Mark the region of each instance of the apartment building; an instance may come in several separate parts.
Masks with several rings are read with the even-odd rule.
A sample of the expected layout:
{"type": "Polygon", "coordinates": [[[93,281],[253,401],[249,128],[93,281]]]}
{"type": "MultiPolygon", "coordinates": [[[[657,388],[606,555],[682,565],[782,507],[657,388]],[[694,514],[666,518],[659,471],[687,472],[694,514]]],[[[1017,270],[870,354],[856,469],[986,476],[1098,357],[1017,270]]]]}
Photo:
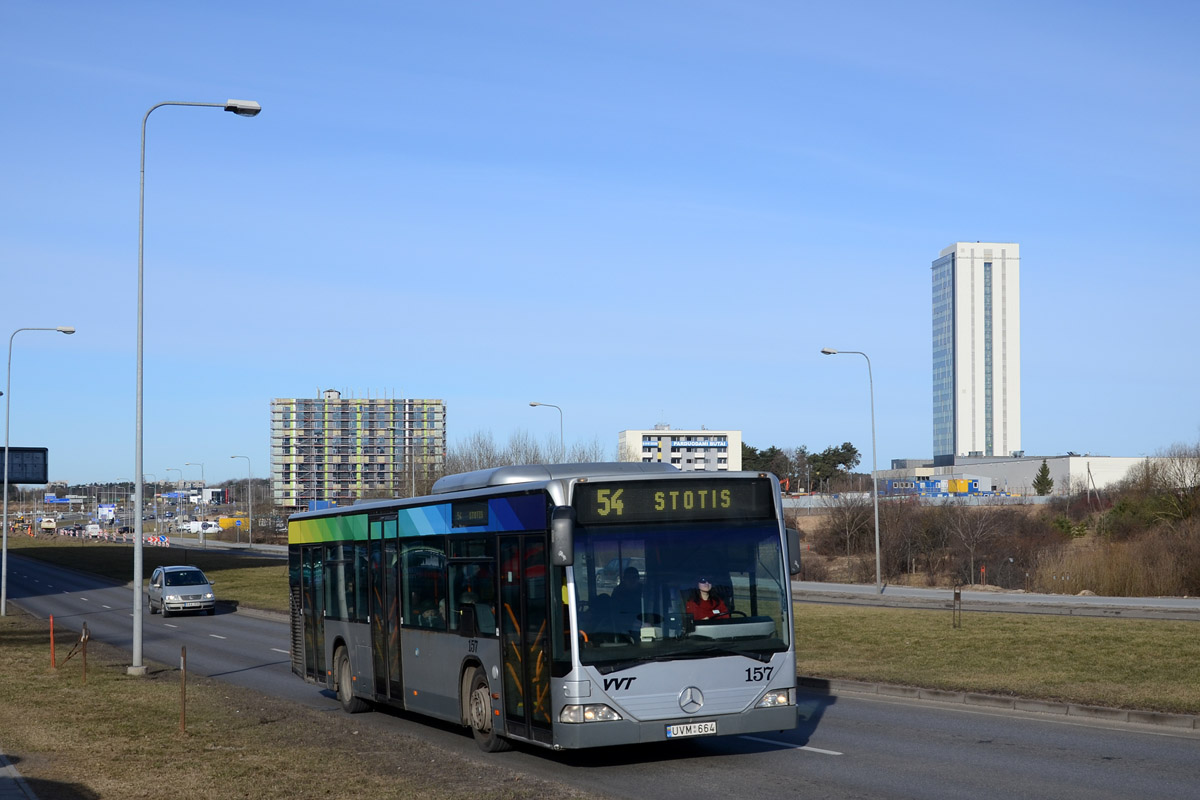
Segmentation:
{"type": "Polygon", "coordinates": [[[672,430],[668,424],[658,424],[653,429],[626,430],[619,433],[618,458],[622,461],[632,461],[670,463],[684,471],[741,471],[742,431],[719,431],[703,428],[696,430],[672,430]]]}
{"type": "Polygon", "coordinates": [[[408,496],[425,491],[444,467],[446,443],[446,409],[442,399],[382,398],[344,398],[338,390],[327,390],[318,398],[276,398],[271,401],[271,485],[274,504],[286,513],[305,510],[312,501],[349,505],[356,500],[374,497],[408,496]]]}

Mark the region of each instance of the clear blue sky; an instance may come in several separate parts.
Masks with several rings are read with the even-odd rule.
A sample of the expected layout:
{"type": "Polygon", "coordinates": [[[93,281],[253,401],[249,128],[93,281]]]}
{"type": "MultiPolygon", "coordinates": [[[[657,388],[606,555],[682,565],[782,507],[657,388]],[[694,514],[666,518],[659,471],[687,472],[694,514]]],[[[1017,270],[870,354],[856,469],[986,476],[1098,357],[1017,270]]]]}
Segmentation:
{"type": "Polygon", "coordinates": [[[868,351],[874,364],[879,460],[931,455],[931,261],[954,240],[1019,241],[1022,258],[1023,447],[1032,455],[1073,451],[1136,456],[1200,436],[1196,245],[1200,215],[1200,5],[1192,2],[638,2],[114,3],[6,1],[0,9],[0,73],[5,74],[0,242],[0,334],[25,326],[76,325],[78,334],[19,333],[12,362],[12,444],[50,447],[52,481],[130,479],[133,469],[139,133],[143,113],[158,101],[258,100],[264,112],[249,121],[215,109],[162,108],[150,116],[146,162],[145,471],[204,461],[208,481],[245,476],[245,454],[258,478],[268,475],[270,398],[342,393],[445,398],[451,445],[479,430],[557,440],[557,412],[528,406],[532,399],[563,407],[567,442],[598,440],[615,454],[618,431],[654,425],[740,429],[754,447],[856,443],[869,466],[870,422],[863,360],[820,356],[822,346],[868,351]]]}

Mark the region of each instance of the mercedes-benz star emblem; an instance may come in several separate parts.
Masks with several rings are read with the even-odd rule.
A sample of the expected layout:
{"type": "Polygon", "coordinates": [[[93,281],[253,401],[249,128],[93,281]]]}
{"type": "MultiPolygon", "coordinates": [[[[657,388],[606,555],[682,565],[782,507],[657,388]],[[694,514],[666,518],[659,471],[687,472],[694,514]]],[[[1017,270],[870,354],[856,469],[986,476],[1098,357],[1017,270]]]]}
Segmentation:
{"type": "Polygon", "coordinates": [[[685,688],[681,693],[679,699],[679,704],[682,710],[689,714],[694,714],[703,706],[704,700],[702,692],[694,686],[685,688]]]}

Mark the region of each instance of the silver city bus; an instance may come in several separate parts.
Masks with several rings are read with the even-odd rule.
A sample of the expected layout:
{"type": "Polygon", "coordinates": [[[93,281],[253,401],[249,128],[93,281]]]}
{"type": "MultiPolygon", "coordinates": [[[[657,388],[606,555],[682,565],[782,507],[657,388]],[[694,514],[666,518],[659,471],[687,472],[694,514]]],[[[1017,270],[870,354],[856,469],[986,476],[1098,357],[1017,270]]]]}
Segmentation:
{"type": "Polygon", "coordinates": [[[348,713],[386,704],[469,726],[482,750],[497,752],[519,741],[563,749],[791,729],[797,724],[795,647],[789,577],[799,571],[798,537],[783,525],[778,480],[766,473],[684,473],[663,464],[611,463],[503,467],[442,478],[427,497],[366,503],[293,515],[288,523],[293,673],[334,690],[348,713]]]}

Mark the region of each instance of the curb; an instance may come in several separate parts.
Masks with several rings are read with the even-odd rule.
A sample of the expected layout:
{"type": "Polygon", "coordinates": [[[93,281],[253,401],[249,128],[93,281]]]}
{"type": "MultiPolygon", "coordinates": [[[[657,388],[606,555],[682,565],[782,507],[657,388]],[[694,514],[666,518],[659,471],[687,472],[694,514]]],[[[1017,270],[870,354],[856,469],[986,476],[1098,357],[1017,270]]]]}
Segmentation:
{"type": "Polygon", "coordinates": [[[0,750],[0,800],[37,800],[37,796],[2,750],[0,750]]]}
{"type": "Polygon", "coordinates": [[[869,694],[994,709],[1012,710],[1104,721],[1172,728],[1179,730],[1200,730],[1200,716],[1140,710],[1121,709],[971,692],[964,692],[845,680],[827,679],[799,676],[796,688],[818,694],[837,695],[841,693],[869,694]]]}

